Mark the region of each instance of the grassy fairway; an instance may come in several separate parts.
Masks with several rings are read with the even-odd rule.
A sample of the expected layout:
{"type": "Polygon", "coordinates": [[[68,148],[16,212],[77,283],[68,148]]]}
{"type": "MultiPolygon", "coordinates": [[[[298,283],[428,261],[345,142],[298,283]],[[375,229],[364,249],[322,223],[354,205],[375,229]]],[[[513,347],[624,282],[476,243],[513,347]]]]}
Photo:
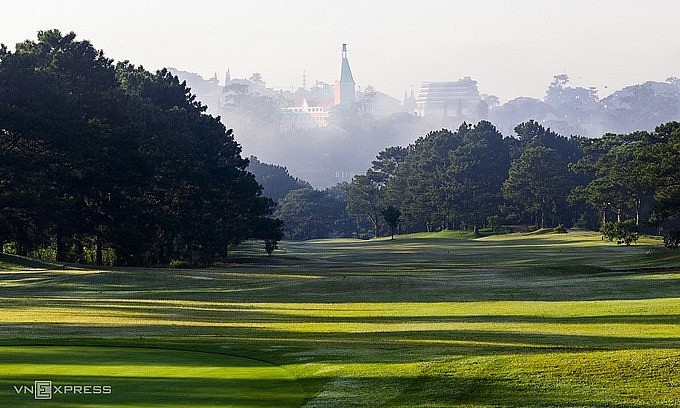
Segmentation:
{"type": "Polygon", "coordinates": [[[651,239],[631,247],[617,247],[590,233],[494,236],[476,240],[446,233],[400,237],[396,240],[332,240],[286,243],[275,257],[252,257],[252,247],[235,254],[241,263],[205,270],[141,269],[86,270],[41,265],[10,257],[0,257],[0,401],[11,401],[11,405],[46,403],[15,392],[13,385],[29,385],[35,380],[49,380],[59,384],[110,384],[114,388],[108,398],[76,395],[53,397],[52,406],[107,404],[114,406],[325,406],[532,407],[680,407],[680,251],[666,251],[651,239]]]}
{"type": "Polygon", "coordinates": [[[60,407],[90,404],[98,406],[204,406],[217,407],[236,406],[259,407],[296,407],[303,403],[303,391],[292,376],[284,369],[255,360],[223,355],[172,350],[111,347],[53,346],[34,346],[30,347],[0,347],[0,399],[5,407],[34,406],[37,402],[44,406],[45,401],[36,401],[31,393],[16,392],[22,385],[33,386],[35,380],[49,380],[62,387],[61,393],[53,392],[50,405],[60,407]],[[64,391],[67,385],[81,385],[100,386],[100,391],[87,394],[64,391]],[[104,393],[103,386],[111,386],[110,393],[104,393]]]}

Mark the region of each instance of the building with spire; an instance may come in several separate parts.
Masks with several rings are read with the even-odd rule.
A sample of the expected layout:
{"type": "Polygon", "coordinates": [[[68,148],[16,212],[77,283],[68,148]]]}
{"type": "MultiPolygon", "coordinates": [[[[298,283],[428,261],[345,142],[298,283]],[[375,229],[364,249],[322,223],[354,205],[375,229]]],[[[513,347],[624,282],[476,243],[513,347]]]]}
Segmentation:
{"type": "MultiPolygon", "coordinates": [[[[334,106],[341,105],[350,106],[356,102],[356,85],[352,74],[347,56],[347,44],[342,44],[341,67],[339,80],[335,82],[334,87],[318,81],[315,86],[309,89],[307,87],[307,77],[306,70],[303,70],[302,87],[293,93],[294,97],[291,105],[282,109],[284,114],[281,127],[288,128],[323,127],[328,126],[331,111],[334,106]]],[[[398,106],[399,101],[395,100],[398,106]]]]}
{"type": "Polygon", "coordinates": [[[347,44],[342,44],[342,55],[340,79],[335,83],[334,96],[334,105],[341,105],[351,104],[355,102],[356,91],[355,84],[349,64],[347,56],[347,44]]]}

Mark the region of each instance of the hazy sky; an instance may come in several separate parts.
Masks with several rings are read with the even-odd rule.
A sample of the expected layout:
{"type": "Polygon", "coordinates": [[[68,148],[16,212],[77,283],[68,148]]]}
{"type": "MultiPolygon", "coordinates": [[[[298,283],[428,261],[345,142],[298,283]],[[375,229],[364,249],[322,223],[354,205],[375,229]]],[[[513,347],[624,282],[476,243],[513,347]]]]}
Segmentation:
{"type": "Polygon", "coordinates": [[[324,1],[316,0],[181,1],[177,0],[57,1],[1,0],[0,42],[12,48],[16,42],[35,38],[38,30],[57,28],[65,32],[73,31],[115,60],[126,59],[150,69],[171,66],[211,77],[216,71],[221,81],[228,66],[233,77],[245,77],[259,71],[267,83],[276,87],[301,86],[303,68],[310,83],[318,79],[332,84],[339,76],[341,43],[347,43],[354,78],[360,86],[372,85],[378,89],[399,98],[414,84],[416,90],[420,82],[455,80],[467,75],[477,80],[481,92],[495,94],[503,101],[519,96],[542,97],[553,75],[567,73],[576,86],[597,86],[601,98],[623,86],[680,75],[680,0],[643,1],[617,0],[510,1],[474,0],[457,1],[355,0],[324,1]]]}

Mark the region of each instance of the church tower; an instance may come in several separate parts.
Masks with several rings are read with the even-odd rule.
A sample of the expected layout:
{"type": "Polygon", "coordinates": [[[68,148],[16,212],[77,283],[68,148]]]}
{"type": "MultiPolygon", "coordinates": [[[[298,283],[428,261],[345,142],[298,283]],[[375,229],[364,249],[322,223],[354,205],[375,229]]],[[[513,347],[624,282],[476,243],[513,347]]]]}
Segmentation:
{"type": "Polygon", "coordinates": [[[228,67],[225,76],[225,80],[224,85],[225,87],[229,85],[231,81],[231,77],[230,70],[228,67]]]}
{"type": "Polygon", "coordinates": [[[415,97],[413,87],[411,87],[410,95],[408,95],[406,91],[404,94],[404,99],[402,103],[403,112],[404,111],[413,114],[415,111],[417,106],[415,97]]]}
{"type": "Polygon", "coordinates": [[[351,71],[347,57],[347,45],[343,43],[342,50],[341,72],[339,81],[336,80],[334,92],[334,105],[345,104],[352,104],[355,100],[355,83],[351,71]]]}

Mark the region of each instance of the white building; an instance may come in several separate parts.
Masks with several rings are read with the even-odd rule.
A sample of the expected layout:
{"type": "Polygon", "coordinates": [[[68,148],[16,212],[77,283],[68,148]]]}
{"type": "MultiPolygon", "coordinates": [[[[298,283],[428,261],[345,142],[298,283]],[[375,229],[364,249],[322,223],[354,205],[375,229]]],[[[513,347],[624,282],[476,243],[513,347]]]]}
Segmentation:
{"type": "MultiPolygon", "coordinates": [[[[342,47],[340,76],[333,89],[333,94],[330,99],[316,92],[316,96],[311,94],[305,89],[301,90],[309,94],[310,100],[303,98],[301,105],[298,99],[295,106],[283,108],[284,118],[282,125],[285,128],[326,127],[328,124],[331,110],[333,106],[342,105],[353,105],[356,101],[356,85],[349,64],[347,56],[347,45],[343,43],[342,47]]],[[[303,83],[306,83],[306,74],[303,74],[303,83]]],[[[317,91],[324,91],[320,87],[317,91]]]]}
{"type": "Polygon", "coordinates": [[[328,120],[330,116],[330,106],[309,106],[307,99],[303,99],[302,105],[298,106],[285,108],[283,111],[284,115],[283,126],[288,128],[324,127],[328,125],[328,120]]]}
{"type": "Polygon", "coordinates": [[[423,82],[416,98],[416,113],[421,116],[441,118],[461,116],[471,114],[481,99],[477,86],[477,82],[472,80],[469,76],[455,82],[423,82]]]}

